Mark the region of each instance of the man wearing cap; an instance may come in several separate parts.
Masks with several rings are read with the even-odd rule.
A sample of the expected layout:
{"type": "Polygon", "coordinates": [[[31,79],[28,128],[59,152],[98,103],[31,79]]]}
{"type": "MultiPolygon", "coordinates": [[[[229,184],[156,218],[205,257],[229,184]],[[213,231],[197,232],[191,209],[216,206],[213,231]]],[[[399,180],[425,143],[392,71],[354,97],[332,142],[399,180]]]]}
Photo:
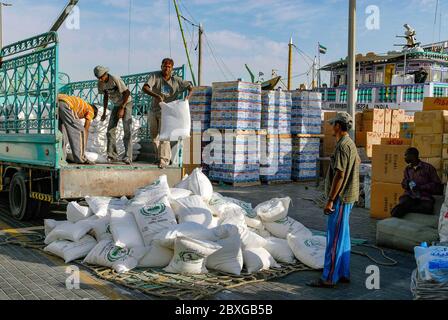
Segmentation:
{"type": "Polygon", "coordinates": [[[158,159],[158,164],[161,169],[165,168],[170,164],[171,158],[171,150],[170,141],[159,141],[159,137],[161,125],[161,110],[160,103],[162,102],[169,103],[177,100],[181,94],[188,90],[189,94],[186,98],[187,101],[191,96],[193,87],[191,82],[183,80],[182,78],[172,75],[174,65],[174,61],[169,58],[165,58],[162,62],[161,71],[151,74],[147,82],[143,87],[143,92],[144,92],[152,97],[152,104],[150,112],[148,114],[148,122],[150,126],[150,134],[155,147],[158,159]]]}
{"type": "Polygon", "coordinates": [[[80,98],[75,96],[71,96],[63,94],[59,94],[57,98],[58,102],[59,130],[64,134],[63,145],[64,160],[66,157],[66,144],[68,140],[72,153],[74,162],[80,164],[94,164],[85,157],[85,151],[88,139],[88,135],[91,122],[97,117],[98,110],[95,106],[89,104],[80,98]],[[81,121],[83,118],[85,121],[84,127],[81,122],[81,121]]]}
{"type": "Polygon", "coordinates": [[[313,287],[334,288],[337,283],[350,283],[350,257],[351,245],[349,225],[350,214],[354,204],[359,199],[359,170],[360,160],[355,143],[349,136],[353,123],[352,117],[347,112],[338,112],[335,118],[328,121],[332,126],[337,142],[335,149],[326,178],[325,183],[327,202],[323,213],[328,216],[327,237],[327,244],[325,256],[324,270],[321,278],[317,281],[310,282],[308,285],[313,287]]]}
{"type": "Polygon", "coordinates": [[[109,74],[108,68],[100,66],[94,68],[94,73],[98,80],[98,88],[99,94],[104,94],[104,110],[101,121],[105,121],[106,120],[109,98],[113,102],[114,106],[111,112],[107,133],[107,154],[109,163],[118,161],[117,144],[116,133],[119,120],[122,119],[123,123],[124,136],[123,139],[125,150],[125,154],[122,160],[125,164],[132,164],[132,106],[133,108],[131,93],[121,78],[109,74]]]}

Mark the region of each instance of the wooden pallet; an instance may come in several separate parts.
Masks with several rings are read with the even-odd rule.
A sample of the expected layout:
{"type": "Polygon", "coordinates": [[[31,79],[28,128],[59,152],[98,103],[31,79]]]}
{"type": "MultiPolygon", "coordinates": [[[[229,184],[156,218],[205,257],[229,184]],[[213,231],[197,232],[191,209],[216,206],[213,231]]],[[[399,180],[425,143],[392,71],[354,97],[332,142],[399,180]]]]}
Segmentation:
{"type": "Polygon", "coordinates": [[[294,182],[291,180],[273,180],[271,181],[262,181],[262,184],[271,185],[279,185],[290,184],[294,182]]]}
{"type": "Polygon", "coordinates": [[[224,184],[225,185],[235,187],[248,187],[259,186],[261,185],[261,181],[247,182],[232,182],[234,183],[229,182],[212,180],[212,182],[216,185],[224,184]]]}

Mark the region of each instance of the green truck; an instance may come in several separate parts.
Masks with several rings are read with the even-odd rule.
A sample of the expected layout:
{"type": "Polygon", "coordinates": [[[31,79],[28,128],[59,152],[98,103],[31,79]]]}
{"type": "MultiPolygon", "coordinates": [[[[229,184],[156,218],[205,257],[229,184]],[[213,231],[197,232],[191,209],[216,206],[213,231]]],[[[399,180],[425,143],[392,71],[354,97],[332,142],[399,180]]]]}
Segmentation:
{"type": "MultiPolygon", "coordinates": [[[[0,53],[3,61],[0,71],[0,191],[9,193],[8,197],[11,215],[18,220],[30,220],[46,210],[51,203],[63,200],[80,199],[86,196],[132,196],[135,190],[152,182],[162,174],[166,174],[171,185],[182,179],[182,148],[178,148],[179,165],[162,170],[151,164],[145,153],[131,166],[109,164],[89,166],[69,164],[63,159],[62,144],[62,134],[58,129],[58,119],[57,96],[59,92],[78,96],[91,103],[102,104],[102,96],[98,94],[96,80],[61,84],[64,74],[59,72],[59,51],[58,36],[56,32],[49,32],[3,47],[0,53]]],[[[147,80],[150,72],[122,77],[132,93],[134,101],[134,117],[143,124],[139,134],[143,142],[143,148],[150,145],[146,117],[150,103],[150,97],[142,93],[142,86],[147,80]]],[[[177,75],[184,78],[185,66],[174,70],[177,75]]]]}

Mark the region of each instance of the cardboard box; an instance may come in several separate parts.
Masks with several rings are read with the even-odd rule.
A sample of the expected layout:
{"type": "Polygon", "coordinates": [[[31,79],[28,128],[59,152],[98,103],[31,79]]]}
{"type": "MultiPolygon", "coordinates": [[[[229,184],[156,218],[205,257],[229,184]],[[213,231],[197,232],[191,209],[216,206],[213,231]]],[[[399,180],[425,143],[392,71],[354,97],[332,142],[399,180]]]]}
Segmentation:
{"type": "Polygon", "coordinates": [[[443,110],[448,110],[448,98],[446,97],[441,97],[443,98],[437,97],[426,97],[425,99],[424,97],[423,107],[423,111],[443,110]]]}
{"type": "Polygon", "coordinates": [[[406,150],[411,146],[408,145],[373,145],[372,166],[372,180],[378,182],[397,183],[401,183],[403,179],[404,175],[404,171],[407,165],[404,159],[405,154],[406,150]]]}
{"type": "Polygon", "coordinates": [[[401,184],[394,183],[372,182],[371,197],[371,217],[377,219],[385,219],[391,217],[391,210],[399,203],[399,199],[404,193],[401,184]]]}
{"type": "MultiPolygon", "coordinates": [[[[362,123],[362,130],[358,130],[358,131],[367,132],[375,132],[380,133],[384,132],[385,125],[384,121],[380,120],[364,120],[362,123]]],[[[388,134],[390,132],[390,128],[389,130],[388,134]]]]}
{"type": "Polygon", "coordinates": [[[413,122],[415,121],[415,117],[414,116],[406,115],[405,114],[403,122],[413,122]]]}
{"type": "Polygon", "coordinates": [[[414,134],[433,134],[438,133],[443,134],[445,131],[445,123],[448,123],[448,110],[443,110],[441,111],[431,111],[417,112],[415,113],[414,130],[414,134]]]}
{"type": "Polygon", "coordinates": [[[400,125],[400,131],[399,136],[400,138],[411,139],[413,138],[414,128],[414,122],[401,122],[400,125]]]}
{"type": "Polygon", "coordinates": [[[443,144],[442,149],[442,159],[444,160],[448,160],[448,144],[443,144]]]}
{"type": "Polygon", "coordinates": [[[383,138],[389,138],[390,133],[377,133],[371,132],[367,134],[366,143],[366,147],[365,145],[366,151],[366,153],[369,158],[371,158],[373,154],[373,146],[376,145],[380,145],[383,138]]]}
{"type": "Polygon", "coordinates": [[[430,164],[439,172],[442,170],[443,166],[443,161],[441,157],[434,157],[430,158],[421,158],[420,160],[422,161],[430,164]]]}
{"type": "Polygon", "coordinates": [[[443,160],[442,165],[442,169],[440,174],[440,178],[441,178],[443,184],[447,184],[448,182],[448,160],[443,160]]]}
{"type": "Polygon", "coordinates": [[[384,127],[383,132],[388,133],[392,132],[391,131],[392,123],[392,110],[388,109],[384,110],[385,114],[384,127]]]}
{"type": "Polygon", "coordinates": [[[442,155],[442,142],[443,134],[414,134],[412,142],[412,146],[418,149],[420,154],[420,157],[424,158],[441,157],[442,155]]]}
{"type": "Polygon", "coordinates": [[[325,157],[333,155],[333,154],[335,150],[336,142],[336,138],[332,136],[325,135],[323,139],[323,156],[325,157]]]}
{"type": "Polygon", "coordinates": [[[405,117],[405,111],[402,109],[395,109],[397,110],[392,110],[392,121],[390,133],[399,133],[400,129],[400,123],[404,121],[405,117]]]}
{"type": "Polygon", "coordinates": [[[326,135],[332,135],[333,133],[333,126],[328,123],[328,121],[336,117],[337,112],[329,111],[331,112],[324,112],[324,119],[322,127],[323,127],[323,133],[326,135]]]}
{"type": "Polygon", "coordinates": [[[370,109],[368,110],[364,110],[363,113],[363,121],[369,120],[384,121],[385,119],[385,113],[384,109],[370,109]]]}
{"type": "Polygon", "coordinates": [[[448,134],[443,134],[442,139],[442,143],[448,145],[448,134]]]}
{"type": "Polygon", "coordinates": [[[381,145],[405,145],[409,148],[412,144],[412,139],[405,139],[399,138],[392,137],[388,138],[382,138],[381,141],[381,145]]]}

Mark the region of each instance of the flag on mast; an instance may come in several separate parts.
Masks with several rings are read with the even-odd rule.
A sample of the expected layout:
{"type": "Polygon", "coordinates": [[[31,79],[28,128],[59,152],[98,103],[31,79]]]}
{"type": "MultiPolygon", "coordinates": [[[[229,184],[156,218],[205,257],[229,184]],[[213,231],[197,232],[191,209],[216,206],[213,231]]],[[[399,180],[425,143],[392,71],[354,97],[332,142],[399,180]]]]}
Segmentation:
{"type": "Polygon", "coordinates": [[[326,54],[327,52],[327,48],[319,43],[319,50],[320,54],[326,54]]]}

